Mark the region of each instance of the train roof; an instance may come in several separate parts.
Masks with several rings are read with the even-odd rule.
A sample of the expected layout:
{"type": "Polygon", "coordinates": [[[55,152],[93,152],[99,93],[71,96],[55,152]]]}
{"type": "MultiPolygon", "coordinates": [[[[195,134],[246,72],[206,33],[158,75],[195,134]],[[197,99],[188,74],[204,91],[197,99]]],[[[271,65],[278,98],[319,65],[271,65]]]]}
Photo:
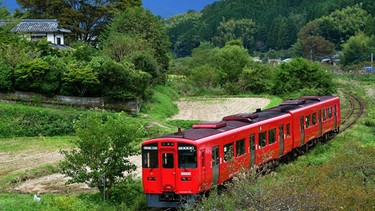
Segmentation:
{"type": "Polygon", "coordinates": [[[331,96],[306,96],[300,98],[296,100],[288,100],[281,103],[277,106],[269,109],[263,110],[258,109],[252,113],[241,113],[223,117],[222,121],[212,122],[204,122],[196,124],[190,129],[171,134],[166,135],[159,138],[182,138],[192,140],[194,141],[199,139],[218,134],[235,129],[268,120],[276,117],[291,113],[296,110],[306,107],[310,106],[319,102],[327,101],[337,97],[331,96]]]}

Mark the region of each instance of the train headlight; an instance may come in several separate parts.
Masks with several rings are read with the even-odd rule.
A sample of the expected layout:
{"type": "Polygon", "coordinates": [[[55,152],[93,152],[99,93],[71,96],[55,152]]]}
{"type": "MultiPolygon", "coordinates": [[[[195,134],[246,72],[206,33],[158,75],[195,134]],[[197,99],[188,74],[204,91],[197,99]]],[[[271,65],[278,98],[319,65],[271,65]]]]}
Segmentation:
{"type": "Polygon", "coordinates": [[[181,177],[181,181],[191,181],[191,177],[181,177]]]}

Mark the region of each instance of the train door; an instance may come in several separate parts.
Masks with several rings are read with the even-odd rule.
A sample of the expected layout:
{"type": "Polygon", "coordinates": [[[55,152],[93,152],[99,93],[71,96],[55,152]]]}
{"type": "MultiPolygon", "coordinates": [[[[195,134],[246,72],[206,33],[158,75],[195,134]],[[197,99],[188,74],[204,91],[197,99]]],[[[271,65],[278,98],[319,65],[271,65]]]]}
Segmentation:
{"type": "Polygon", "coordinates": [[[337,127],[337,107],[335,103],[334,108],[334,128],[336,131],[337,127]]]}
{"type": "Polygon", "coordinates": [[[301,139],[301,144],[300,146],[304,145],[305,135],[304,123],[305,119],[304,121],[304,116],[301,116],[300,119],[300,125],[301,139]]]}
{"type": "Polygon", "coordinates": [[[175,187],[176,187],[176,178],[175,163],[175,159],[176,159],[174,150],[168,149],[161,149],[160,151],[162,163],[161,175],[161,186],[163,191],[166,192],[173,192],[175,187]]]}
{"type": "Polygon", "coordinates": [[[319,131],[319,137],[323,136],[322,135],[322,123],[321,114],[321,110],[318,110],[318,117],[319,131]]]}
{"type": "Polygon", "coordinates": [[[219,158],[219,146],[216,146],[212,147],[212,186],[216,186],[218,184],[219,172],[219,163],[220,165],[219,158]]]}
{"type": "Polygon", "coordinates": [[[279,126],[279,138],[280,146],[279,157],[282,157],[283,156],[284,148],[284,125],[282,124],[280,125],[279,126]]]}
{"type": "Polygon", "coordinates": [[[203,179],[202,177],[203,184],[207,184],[206,169],[206,165],[205,150],[201,150],[201,163],[202,175],[203,179]]]}
{"type": "Polygon", "coordinates": [[[254,167],[255,163],[255,157],[256,159],[255,152],[255,134],[251,134],[249,138],[250,140],[250,169],[254,167]]]}

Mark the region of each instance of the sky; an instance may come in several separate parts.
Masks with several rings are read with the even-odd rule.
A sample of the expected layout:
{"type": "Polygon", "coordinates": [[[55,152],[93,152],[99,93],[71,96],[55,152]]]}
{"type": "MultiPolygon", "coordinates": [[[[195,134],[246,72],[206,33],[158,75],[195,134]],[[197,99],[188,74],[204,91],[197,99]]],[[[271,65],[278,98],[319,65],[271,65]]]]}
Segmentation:
{"type": "MultiPolygon", "coordinates": [[[[158,15],[162,17],[163,18],[167,18],[171,16],[183,13],[185,13],[189,10],[194,10],[198,12],[202,10],[205,6],[219,0],[142,0],[144,9],[149,9],[154,15],[158,15]]],[[[6,5],[8,10],[12,12],[18,7],[16,0],[0,0],[0,2],[3,1],[3,5],[6,5]]]]}

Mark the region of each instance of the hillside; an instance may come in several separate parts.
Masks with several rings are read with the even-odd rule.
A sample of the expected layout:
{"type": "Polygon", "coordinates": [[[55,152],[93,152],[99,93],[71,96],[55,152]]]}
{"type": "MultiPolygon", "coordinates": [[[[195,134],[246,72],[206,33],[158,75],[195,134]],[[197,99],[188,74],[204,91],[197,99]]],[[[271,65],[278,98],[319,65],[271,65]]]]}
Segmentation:
{"type": "MultiPolygon", "coordinates": [[[[328,15],[334,11],[348,7],[352,7],[356,5],[365,10],[370,14],[374,16],[375,12],[373,1],[369,0],[364,1],[334,0],[318,0],[314,1],[302,0],[293,0],[287,1],[273,0],[269,1],[259,0],[254,1],[248,0],[228,0],[215,2],[205,7],[199,15],[189,12],[183,15],[174,16],[164,21],[167,31],[172,43],[172,49],[177,57],[182,57],[190,55],[192,49],[198,46],[200,42],[206,41],[215,43],[215,37],[228,33],[229,24],[221,28],[217,28],[229,20],[242,20],[254,22],[253,32],[246,34],[250,37],[247,43],[248,52],[259,51],[268,51],[269,49],[282,50],[289,49],[297,40],[297,33],[309,22],[328,15]]],[[[236,38],[241,36],[237,33],[243,33],[241,27],[233,30],[231,37],[236,38]]]]}

